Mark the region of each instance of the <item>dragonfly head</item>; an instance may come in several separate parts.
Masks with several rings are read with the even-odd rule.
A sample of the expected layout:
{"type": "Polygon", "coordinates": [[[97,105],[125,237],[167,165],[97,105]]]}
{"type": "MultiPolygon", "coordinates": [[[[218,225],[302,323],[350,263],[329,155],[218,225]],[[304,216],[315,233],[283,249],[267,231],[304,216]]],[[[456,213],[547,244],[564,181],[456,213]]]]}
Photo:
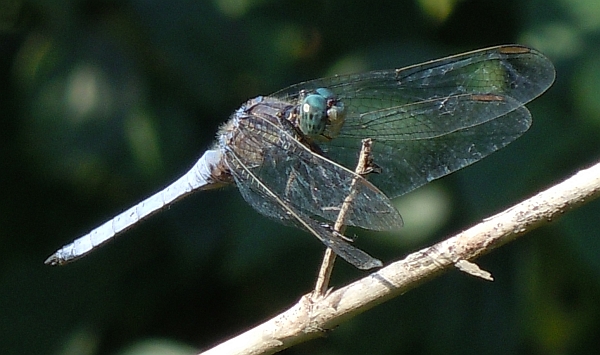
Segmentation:
{"type": "Polygon", "coordinates": [[[326,98],[318,94],[311,94],[305,97],[300,107],[300,116],[299,125],[301,130],[305,135],[314,136],[322,134],[325,129],[327,122],[327,103],[326,98]]]}
{"type": "Polygon", "coordinates": [[[345,118],[345,109],[343,103],[336,98],[334,94],[330,90],[323,88],[317,88],[315,92],[306,96],[302,101],[300,108],[300,114],[299,125],[300,129],[305,135],[313,137],[322,137],[328,140],[335,138],[339,133],[345,118]]]}

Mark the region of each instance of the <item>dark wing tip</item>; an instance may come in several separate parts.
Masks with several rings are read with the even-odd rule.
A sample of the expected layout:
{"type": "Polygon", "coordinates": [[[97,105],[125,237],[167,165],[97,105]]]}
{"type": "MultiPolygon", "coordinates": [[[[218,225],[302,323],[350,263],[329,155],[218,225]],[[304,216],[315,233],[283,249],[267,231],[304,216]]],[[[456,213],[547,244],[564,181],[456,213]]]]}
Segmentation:
{"type": "Polygon", "coordinates": [[[383,264],[379,259],[371,258],[372,259],[367,262],[354,264],[356,267],[362,270],[369,270],[375,268],[379,268],[383,266],[383,264]]]}
{"type": "Polygon", "coordinates": [[[502,46],[498,48],[498,52],[505,54],[521,54],[528,53],[532,51],[531,48],[525,46],[519,45],[505,45],[507,46],[502,46]]]}

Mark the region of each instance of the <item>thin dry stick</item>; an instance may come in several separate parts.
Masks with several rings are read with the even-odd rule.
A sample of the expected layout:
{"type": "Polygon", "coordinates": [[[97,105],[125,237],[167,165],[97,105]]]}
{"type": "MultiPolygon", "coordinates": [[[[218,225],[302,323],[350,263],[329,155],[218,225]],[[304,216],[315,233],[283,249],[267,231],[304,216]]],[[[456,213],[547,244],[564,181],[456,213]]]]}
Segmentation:
{"type": "MultiPolygon", "coordinates": [[[[353,179],[348,196],[344,200],[334,226],[334,231],[344,234],[345,228],[345,220],[351,208],[353,200],[358,192],[355,187],[360,175],[366,174],[371,164],[372,158],[371,154],[372,150],[372,139],[363,139],[362,144],[361,151],[355,172],[358,176],[353,179]]],[[[313,298],[323,297],[327,291],[336,256],[336,254],[328,247],[325,252],[322,264],[319,271],[313,295],[313,298]]]]}
{"type": "Polygon", "coordinates": [[[565,181],[486,220],[475,226],[435,245],[414,253],[349,285],[330,293],[316,302],[312,301],[308,295],[301,298],[299,302],[286,311],[260,325],[241,334],[201,354],[214,355],[220,354],[245,355],[272,354],[302,342],[321,336],[346,320],[392,298],[400,295],[437,276],[464,261],[472,260],[542,225],[547,224],[561,216],[567,211],[592,200],[600,196],[600,163],[588,169],[583,170],[565,181]]]}

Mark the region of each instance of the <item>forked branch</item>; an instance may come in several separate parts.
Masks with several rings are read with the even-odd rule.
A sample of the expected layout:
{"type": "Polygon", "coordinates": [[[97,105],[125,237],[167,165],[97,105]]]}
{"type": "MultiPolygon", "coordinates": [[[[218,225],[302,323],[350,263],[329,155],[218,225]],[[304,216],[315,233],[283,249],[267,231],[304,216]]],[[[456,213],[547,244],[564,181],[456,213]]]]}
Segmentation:
{"type": "Polygon", "coordinates": [[[302,342],[318,337],[348,319],[392,298],[400,295],[410,290],[457,265],[476,258],[538,227],[556,219],[569,210],[594,199],[600,195],[600,163],[550,188],[508,209],[487,219],[473,227],[434,245],[411,254],[404,259],[393,263],[353,283],[338,289],[317,300],[313,300],[309,295],[304,296],[291,308],[260,325],[203,353],[204,355],[225,354],[237,355],[246,354],[272,354],[302,342]]]}

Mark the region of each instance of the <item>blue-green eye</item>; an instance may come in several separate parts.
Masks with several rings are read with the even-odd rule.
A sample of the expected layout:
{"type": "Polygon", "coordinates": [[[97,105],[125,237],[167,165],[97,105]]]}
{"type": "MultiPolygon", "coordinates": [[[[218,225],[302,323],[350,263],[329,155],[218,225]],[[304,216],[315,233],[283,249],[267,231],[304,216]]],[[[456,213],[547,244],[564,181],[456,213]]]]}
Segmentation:
{"type": "Polygon", "coordinates": [[[323,97],[327,100],[331,100],[335,99],[335,96],[333,92],[328,89],[324,88],[319,88],[314,91],[317,93],[317,94],[323,97]]]}
{"type": "Polygon", "coordinates": [[[319,94],[311,94],[304,99],[300,107],[300,115],[299,126],[301,131],[306,135],[313,136],[322,134],[325,129],[328,122],[327,117],[327,99],[323,96],[319,94]]]}

